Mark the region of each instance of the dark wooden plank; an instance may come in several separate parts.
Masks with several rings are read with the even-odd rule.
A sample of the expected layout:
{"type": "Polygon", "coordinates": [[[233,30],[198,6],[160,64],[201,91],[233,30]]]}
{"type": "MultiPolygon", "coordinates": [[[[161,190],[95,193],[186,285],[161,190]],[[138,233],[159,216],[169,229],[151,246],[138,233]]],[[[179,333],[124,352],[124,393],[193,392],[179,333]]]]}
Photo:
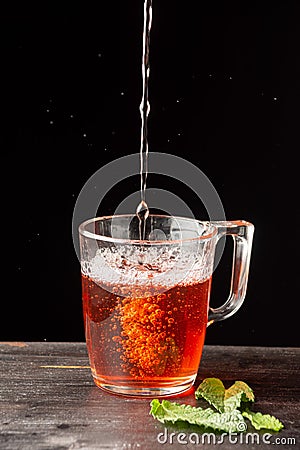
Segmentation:
{"type": "MultiPolygon", "coordinates": [[[[160,435],[162,440],[166,436],[174,443],[162,445],[158,441],[158,433],[164,433],[165,427],[149,415],[149,400],[120,397],[104,393],[94,385],[89,368],[85,343],[37,343],[0,343],[0,448],[6,450],[84,449],[120,449],[195,448],[187,432],[186,445],[178,443],[178,429],[169,430],[167,434],[160,435]],[[75,368],[48,368],[42,366],[78,366],[75,368]]],[[[300,441],[299,420],[299,372],[300,350],[295,348],[231,347],[205,346],[196,386],[206,376],[220,377],[228,386],[233,381],[240,379],[249,383],[256,395],[255,409],[278,416],[285,423],[285,429],[276,436],[282,438],[296,438],[296,446],[291,443],[284,448],[299,448],[300,441]]],[[[193,390],[186,395],[179,397],[175,401],[196,405],[193,390]]],[[[248,448],[270,449],[269,445],[261,441],[248,448]]],[[[221,446],[223,450],[231,449],[233,445],[227,438],[221,446]]],[[[212,444],[207,443],[200,448],[211,448],[212,444]]]]}

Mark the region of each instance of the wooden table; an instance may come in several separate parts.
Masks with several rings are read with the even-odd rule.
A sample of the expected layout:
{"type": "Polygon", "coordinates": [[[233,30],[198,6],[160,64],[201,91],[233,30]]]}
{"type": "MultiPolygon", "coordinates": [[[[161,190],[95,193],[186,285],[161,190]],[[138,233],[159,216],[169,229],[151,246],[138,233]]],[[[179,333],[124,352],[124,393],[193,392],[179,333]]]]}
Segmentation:
{"type": "MultiPolygon", "coordinates": [[[[179,434],[180,430],[168,429],[149,415],[149,400],[120,397],[105,393],[94,385],[88,363],[85,343],[43,343],[4,342],[0,344],[0,448],[5,450],[94,449],[162,449],[197,448],[208,449],[215,446],[207,440],[196,444],[196,437],[186,430],[184,435],[179,434]]],[[[236,444],[226,436],[223,443],[214,444],[223,450],[245,447],[253,449],[270,449],[270,443],[279,443],[279,448],[300,448],[299,418],[299,362],[300,350],[295,348],[275,348],[220,346],[205,346],[196,386],[203,378],[211,376],[221,378],[226,387],[236,380],[246,381],[253,389],[256,395],[255,409],[278,417],[285,425],[284,430],[263,441],[264,434],[253,436],[254,442],[236,444]]],[[[193,391],[186,395],[179,397],[176,401],[196,406],[193,391]]]]}

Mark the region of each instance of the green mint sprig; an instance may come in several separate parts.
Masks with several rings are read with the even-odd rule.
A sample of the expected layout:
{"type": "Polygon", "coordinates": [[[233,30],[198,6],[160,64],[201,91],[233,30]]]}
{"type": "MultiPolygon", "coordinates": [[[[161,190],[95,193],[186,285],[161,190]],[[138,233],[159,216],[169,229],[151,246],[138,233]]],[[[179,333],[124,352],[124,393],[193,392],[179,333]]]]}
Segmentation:
{"type": "Polygon", "coordinates": [[[205,378],[194,393],[197,400],[202,399],[206,400],[214,409],[209,407],[205,409],[188,405],[162,400],[161,402],[157,399],[152,399],[150,413],[156,419],[163,423],[174,423],[181,421],[211,429],[217,431],[222,431],[228,433],[238,433],[247,430],[247,425],[244,418],[249,420],[254,428],[258,430],[263,429],[274,431],[279,431],[285,426],[276,418],[268,414],[263,414],[259,412],[252,412],[248,406],[254,403],[254,394],[252,389],[244,382],[240,381],[236,381],[229,389],[225,389],[224,385],[220,379],[214,378],[205,378]]]}

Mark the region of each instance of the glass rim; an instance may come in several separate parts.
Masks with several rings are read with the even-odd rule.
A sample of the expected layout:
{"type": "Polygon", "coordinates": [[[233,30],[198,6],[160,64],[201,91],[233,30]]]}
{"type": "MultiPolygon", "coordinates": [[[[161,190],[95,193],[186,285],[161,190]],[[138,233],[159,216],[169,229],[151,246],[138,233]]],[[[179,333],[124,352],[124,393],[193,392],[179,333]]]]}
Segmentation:
{"type": "Polygon", "coordinates": [[[218,234],[216,225],[209,221],[203,221],[193,218],[177,216],[173,216],[156,214],[149,214],[149,217],[166,218],[173,218],[182,221],[182,220],[200,224],[204,224],[210,228],[209,232],[206,231],[206,234],[199,236],[188,238],[169,240],[146,240],[134,239],[118,238],[95,233],[86,230],[85,227],[92,223],[109,220],[121,218],[131,217],[135,217],[135,214],[120,214],[118,215],[102,216],[88,219],[81,223],[78,228],[79,233],[81,236],[99,241],[103,241],[108,242],[119,244],[129,244],[150,246],[157,245],[171,245],[186,242],[209,240],[218,234]]]}

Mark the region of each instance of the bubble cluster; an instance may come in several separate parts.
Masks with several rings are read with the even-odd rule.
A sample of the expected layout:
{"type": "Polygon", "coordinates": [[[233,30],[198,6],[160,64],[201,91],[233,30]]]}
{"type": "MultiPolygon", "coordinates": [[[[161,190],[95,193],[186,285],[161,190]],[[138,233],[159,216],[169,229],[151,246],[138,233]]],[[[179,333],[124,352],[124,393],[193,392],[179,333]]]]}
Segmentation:
{"type": "Polygon", "coordinates": [[[179,350],[174,339],[169,336],[174,334],[170,328],[174,324],[174,319],[169,319],[163,305],[166,295],[160,295],[162,296],[138,298],[125,298],[120,309],[120,317],[123,353],[121,357],[123,362],[122,366],[125,371],[129,371],[132,376],[142,378],[146,376],[157,376],[163,374],[165,371],[167,363],[176,364],[180,365],[180,359],[179,350]]]}

